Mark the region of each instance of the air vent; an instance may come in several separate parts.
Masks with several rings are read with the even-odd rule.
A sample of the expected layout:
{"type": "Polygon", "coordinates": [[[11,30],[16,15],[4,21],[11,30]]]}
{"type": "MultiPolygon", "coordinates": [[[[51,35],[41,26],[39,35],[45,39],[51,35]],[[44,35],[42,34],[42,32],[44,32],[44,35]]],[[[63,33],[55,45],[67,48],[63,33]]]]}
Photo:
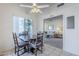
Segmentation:
{"type": "Polygon", "coordinates": [[[59,7],[60,7],[64,5],[64,3],[61,3],[56,6],[59,7]]]}

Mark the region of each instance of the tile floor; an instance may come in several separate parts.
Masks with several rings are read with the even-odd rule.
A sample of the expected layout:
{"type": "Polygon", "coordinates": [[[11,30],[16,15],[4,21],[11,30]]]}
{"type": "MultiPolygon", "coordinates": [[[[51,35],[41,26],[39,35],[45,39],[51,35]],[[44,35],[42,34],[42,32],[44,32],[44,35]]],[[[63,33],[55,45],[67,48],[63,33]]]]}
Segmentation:
{"type": "Polygon", "coordinates": [[[52,38],[44,40],[44,44],[45,43],[57,48],[63,49],[63,39],[61,38],[52,38]]]}
{"type": "MultiPolygon", "coordinates": [[[[39,51],[38,54],[38,56],[63,56],[67,55],[72,56],[72,54],[69,55],[68,53],[64,54],[62,49],[57,48],[47,44],[44,44],[44,47],[42,55],[39,51]]],[[[16,56],[14,53],[14,51],[6,51],[8,52],[4,52],[0,55],[3,56],[16,56]]],[[[30,53],[26,53],[22,55],[20,56],[36,56],[34,54],[30,53]]]]}

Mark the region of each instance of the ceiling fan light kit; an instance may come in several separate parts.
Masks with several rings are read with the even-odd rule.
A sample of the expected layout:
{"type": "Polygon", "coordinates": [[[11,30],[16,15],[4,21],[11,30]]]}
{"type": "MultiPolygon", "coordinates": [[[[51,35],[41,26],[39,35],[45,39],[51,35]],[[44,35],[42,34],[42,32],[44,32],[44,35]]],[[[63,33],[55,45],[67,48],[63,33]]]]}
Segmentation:
{"type": "Polygon", "coordinates": [[[38,8],[32,8],[31,13],[41,13],[41,10],[38,8]]]}
{"type": "Polygon", "coordinates": [[[42,8],[46,8],[50,6],[48,5],[41,5],[39,6],[35,3],[34,2],[32,6],[28,5],[19,5],[22,7],[26,7],[31,8],[31,11],[29,12],[34,13],[41,13],[43,12],[39,9],[42,8]]]}

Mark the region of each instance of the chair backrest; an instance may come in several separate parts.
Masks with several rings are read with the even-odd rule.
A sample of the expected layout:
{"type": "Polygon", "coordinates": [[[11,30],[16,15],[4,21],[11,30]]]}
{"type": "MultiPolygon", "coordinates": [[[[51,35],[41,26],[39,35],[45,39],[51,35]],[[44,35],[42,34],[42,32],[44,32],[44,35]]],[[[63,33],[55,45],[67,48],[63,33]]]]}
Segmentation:
{"type": "Polygon", "coordinates": [[[37,33],[37,39],[41,39],[42,41],[43,33],[37,33]]]}
{"type": "Polygon", "coordinates": [[[16,33],[12,33],[13,35],[14,42],[15,46],[18,46],[18,39],[16,33]]]}
{"type": "Polygon", "coordinates": [[[40,43],[43,45],[43,34],[41,33],[42,34],[37,34],[37,44],[40,43]]]}

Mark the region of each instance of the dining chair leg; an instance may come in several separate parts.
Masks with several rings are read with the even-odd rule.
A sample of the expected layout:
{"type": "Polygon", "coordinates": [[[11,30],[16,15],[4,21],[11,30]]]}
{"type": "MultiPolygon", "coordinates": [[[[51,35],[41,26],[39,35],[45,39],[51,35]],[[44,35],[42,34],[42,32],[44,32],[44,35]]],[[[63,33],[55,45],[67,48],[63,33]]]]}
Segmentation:
{"type": "Polygon", "coordinates": [[[41,47],[41,53],[43,53],[43,44],[41,47]]]}
{"type": "Polygon", "coordinates": [[[30,46],[28,44],[27,50],[28,48],[28,54],[30,51],[30,46]]]}
{"type": "Polygon", "coordinates": [[[35,48],[35,56],[37,56],[37,48],[35,48]]]}
{"type": "Polygon", "coordinates": [[[15,48],[15,55],[16,53],[16,46],[15,48]]]}
{"type": "Polygon", "coordinates": [[[19,50],[18,48],[17,55],[17,56],[21,56],[19,54],[19,50]]]}
{"type": "Polygon", "coordinates": [[[41,53],[43,53],[43,47],[41,47],[41,53]]]}
{"type": "Polygon", "coordinates": [[[24,48],[24,52],[26,52],[26,45],[24,48]]]}

